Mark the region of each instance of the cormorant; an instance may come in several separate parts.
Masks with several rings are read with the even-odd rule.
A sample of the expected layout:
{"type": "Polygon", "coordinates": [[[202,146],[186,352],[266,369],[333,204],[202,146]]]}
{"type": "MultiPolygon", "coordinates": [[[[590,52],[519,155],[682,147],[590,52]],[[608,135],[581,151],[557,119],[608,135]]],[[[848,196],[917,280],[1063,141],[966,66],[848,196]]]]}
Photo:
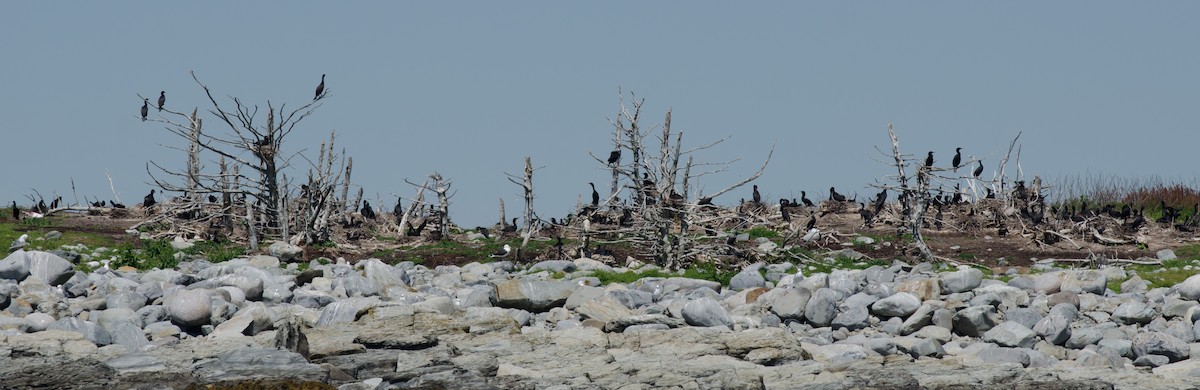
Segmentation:
{"type": "Polygon", "coordinates": [[[993,191],[990,187],[987,187],[986,190],[986,194],[985,199],[994,199],[995,197],[995,195],[993,191]]]}
{"type": "Polygon", "coordinates": [[[801,202],[807,207],[812,207],[814,206],[813,202],[809,199],[807,197],[805,191],[802,191],[802,193],[801,202]]]}
{"type": "Polygon", "coordinates": [[[166,99],[165,95],[165,91],[161,91],[159,97],[157,101],[157,107],[159,111],[162,111],[165,104],[166,99]]]}
{"type": "Polygon", "coordinates": [[[143,98],[144,100],[143,105],[140,110],[141,117],[142,121],[146,121],[147,120],[148,112],[148,98],[143,98]]]}
{"type": "Polygon", "coordinates": [[[611,151],[607,161],[608,165],[612,165],[618,162],[619,162],[621,155],[621,149],[611,151]]]}
{"type": "Polygon", "coordinates": [[[516,232],[517,228],[517,218],[514,217],[511,224],[508,224],[502,227],[502,232],[508,232],[506,233],[516,232]]]}
{"type": "Polygon", "coordinates": [[[977,161],[978,165],[975,170],[974,169],[973,176],[978,180],[980,176],[983,172],[983,166],[981,161],[977,161]]]}
{"type": "Polygon", "coordinates": [[[816,220],[815,215],[810,215],[810,219],[807,221],[805,230],[810,230],[814,228],[817,221],[816,220]]]}
{"type": "Polygon", "coordinates": [[[375,212],[367,201],[364,201],[364,205],[360,211],[364,218],[372,220],[375,220],[376,216],[375,212]]]}
{"type": "Polygon", "coordinates": [[[952,160],[952,164],[954,169],[957,170],[957,169],[960,165],[961,161],[961,147],[957,147],[959,148],[956,148],[956,153],[952,160]]]}
{"type": "Polygon", "coordinates": [[[866,209],[865,204],[859,201],[860,208],[859,213],[863,220],[863,225],[869,227],[870,227],[874,215],[871,211],[866,209]]]}
{"type": "Polygon", "coordinates": [[[789,205],[787,199],[780,199],[780,209],[782,220],[786,222],[791,222],[790,214],[787,208],[789,205]]]}
{"type": "Polygon", "coordinates": [[[39,201],[36,208],[38,212],[43,214],[48,212],[49,208],[48,207],[45,203],[44,200],[39,200],[39,201]]]}
{"type": "Polygon", "coordinates": [[[489,256],[492,258],[502,258],[506,257],[510,254],[512,249],[509,244],[505,244],[502,249],[489,256]]]}
{"type": "Polygon", "coordinates": [[[20,214],[19,209],[15,201],[13,201],[11,207],[12,216],[14,221],[16,221],[20,219],[20,214]]]}
{"type": "Polygon", "coordinates": [[[752,199],[755,204],[760,204],[761,202],[761,196],[758,190],[758,186],[753,184],[753,188],[752,199]]]}
{"type": "Polygon", "coordinates": [[[152,207],[157,203],[154,197],[155,189],[152,189],[150,193],[144,197],[143,208],[148,209],[152,207]]]}
{"type": "Polygon", "coordinates": [[[925,160],[925,167],[932,167],[934,160],[933,155],[933,151],[929,151],[927,156],[925,160]]]}
{"type": "Polygon", "coordinates": [[[845,196],[836,192],[835,187],[831,187],[830,190],[830,200],[832,200],[840,202],[844,202],[847,198],[845,196]]]}
{"type": "Polygon", "coordinates": [[[592,191],[592,206],[594,207],[598,207],[599,199],[600,199],[599,194],[595,188],[594,183],[590,182],[589,183],[590,187],[591,185],[592,191]]]}
{"type": "Polygon", "coordinates": [[[485,239],[490,239],[490,233],[488,229],[483,227],[477,227],[477,231],[484,236],[485,239]]]}
{"type": "Polygon", "coordinates": [[[319,99],[322,95],[324,93],[325,85],[325,74],[323,74],[320,82],[315,91],[314,99],[313,100],[315,101],[319,99]]]}
{"type": "Polygon", "coordinates": [[[216,203],[218,200],[218,198],[214,195],[209,194],[207,198],[210,203],[216,203]]]}

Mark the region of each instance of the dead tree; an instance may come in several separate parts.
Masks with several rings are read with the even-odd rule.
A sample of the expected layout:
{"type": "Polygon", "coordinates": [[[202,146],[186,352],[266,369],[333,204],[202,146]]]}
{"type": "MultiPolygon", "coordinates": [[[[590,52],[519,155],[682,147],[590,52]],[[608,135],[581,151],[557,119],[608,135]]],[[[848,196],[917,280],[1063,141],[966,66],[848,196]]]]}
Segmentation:
{"type": "Polygon", "coordinates": [[[432,190],[436,195],[438,200],[438,209],[435,216],[439,225],[437,233],[437,238],[441,240],[449,238],[449,230],[451,223],[449,219],[449,211],[450,199],[454,194],[449,192],[453,182],[443,176],[439,172],[435,172],[429,176],[434,183],[432,190]]]}
{"type": "MultiPolygon", "coordinates": [[[[186,194],[184,203],[174,210],[178,215],[194,217],[199,214],[202,193],[245,196],[252,197],[261,205],[261,209],[247,211],[261,214],[266,223],[267,231],[259,232],[277,238],[285,231],[284,224],[291,223],[286,218],[286,187],[282,182],[284,170],[289,166],[292,158],[298,154],[283,154],[283,143],[297,126],[318,108],[328,92],[294,110],[288,110],[286,104],[277,107],[268,100],[265,124],[258,123],[260,107],[243,103],[238,97],[231,98],[232,108],[215,98],[210,88],[199,80],[193,71],[192,78],[204,92],[210,104],[209,113],[227,126],[228,133],[218,135],[203,130],[203,121],[194,109],[190,115],[164,108],[153,122],[165,124],[168,130],[188,141],[188,166],[182,171],[166,168],[152,160],[146,168],[157,186],[168,192],[180,192],[186,194]],[[214,174],[204,173],[198,156],[201,151],[213,153],[232,164],[233,168],[214,174]],[[184,184],[176,184],[158,177],[149,169],[150,164],[157,168],[157,173],[183,178],[184,184]]],[[[234,214],[227,203],[221,212],[225,217],[234,214]]],[[[252,223],[259,215],[247,216],[247,223],[252,223]]]]}
{"type": "MultiPolygon", "coordinates": [[[[739,217],[696,212],[697,208],[706,210],[712,199],[747,184],[760,176],[769,162],[773,151],[773,146],[762,166],[755,173],[740,181],[709,195],[700,195],[690,199],[689,191],[699,177],[725,170],[728,165],[739,160],[713,163],[695,163],[694,155],[725,141],[729,137],[690,149],[683,148],[683,132],[671,128],[671,112],[667,112],[659,134],[653,137],[657,139],[658,153],[647,153],[645,140],[652,135],[643,131],[639,121],[643,100],[634,97],[632,107],[627,107],[622,98],[617,119],[610,121],[616,126],[614,141],[618,143],[617,150],[630,152],[631,160],[614,165],[593,155],[594,160],[617,172],[631,192],[629,206],[618,210],[609,209],[604,218],[590,218],[582,214],[584,242],[591,242],[594,237],[598,243],[626,242],[643,249],[644,255],[654,258],[658,265],[670,268],[686,267],[691,261],[704,258],[713,258],[732,249],[712,237],[702,233],[698,235],[689,228],[698,224],[711,224],[737,226],[746,224],[739,217]],[[695,167],[713,167],[713,170],[693,173],[695,167]],[[594,222],[617,220],[616,225],[594,222]],[[683,156],[687,156],[687,165],[680,167],[683,156]]],[[[619,196],[619,191],[614,191],[606,205],[619,196]]]]}
{"type": "Polygon", "coordinates": [[[525,224],[525,228],[522,234],[523,238],[520,248],[523,250],[527,245],[534,232],[535,226],[533,211],[534,190],[533,183],[533,173],[535,169],[532,167],[531,157],[527,156],[525,160],[524,174],[520,176],[506,173],[510,182],[522,187],[525,207],[523,215],[525,224]],[[519,177],[523,177],[522,181],[518,181],[519,177]]]}

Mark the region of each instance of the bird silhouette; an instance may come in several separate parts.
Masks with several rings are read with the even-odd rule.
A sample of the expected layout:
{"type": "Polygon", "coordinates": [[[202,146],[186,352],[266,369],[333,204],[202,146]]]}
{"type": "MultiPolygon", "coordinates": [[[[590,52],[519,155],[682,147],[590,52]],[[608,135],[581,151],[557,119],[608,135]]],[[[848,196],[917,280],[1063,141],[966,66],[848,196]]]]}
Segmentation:
{"type": "Polygon", "coordinates": [[[981,161],[977,161],[978,165],[975,170],[974,169],[973,175],[976,179],[980,179],[979,178],[982,173],[984,168],[981,161]]]}
{"type": "Polygon", "coordinates": [[[166,99],[165,95],[165,91],[161,91],[159,97],[157,101],[157,107],[158,111],[162,111],[164,107],[166,99]]]}
{"type": "Polygon", "coordinates": [[[372,220],[376,220],[376,214],[367,201],[364,201],[364,205],[360,211],[364,218],[372,220]]]}
{"type": "Polygon", "coordinates": [[[956,148],[956,153],[952,160],[952,164],[954,169],[957,170],[957,169],[960,165],[961,161],[961,147],[957,147],[959,148],[956,148]]]}
{"type": "Polygon", "coordinates": [[[319,84],[316,88],[314,97],[314,101],[318,100],[323,95],[325,88],[325,74],[323,74],[321,78],[321,82],[319,84]]]}
{"type": "Polygon", "coordinates": [[[150,193],[144,197],[143,208],[147,209],[147,210],[151,208],[157,203],[154,196],[156,190],[152,189],[150,193]]]}
{"type": "Polygon", "coordinates": [[[613,150],[610,154],[607,160],[607,164],[612,165],[620,161],[621,153],[620,149],[616,149],[618,150],[613,150]]]}
{"type": "Polygon", "coordinates": [[[143,98],[144,101],[140,111],[142,121],[146,121],[147,119],[149,106],[148,105],[148,98],[143,98]]]}
{"type": "Polygon", "coordinates": [[[830,200],[832,200],[840,202],[844,202],[847,198],[845,196],[836,192],[835,187],[831,187],[830,190],[830,200]]]}
{"type": "Polygon", "coordinates": [[[807,197],[805,191],[802,191],[802,194],[801,201],[806,207],[810,207],[814,206],[813,202],[809,199],[807,197]]]}
{"type": "Polygon", "coordinates": [[[759,192],[758,187],[757,185],[753,185],[752,199],[755,204],[760,204],[761,202],[761,196],[759,192]]]}
{"type": "Polygon", "coordinates": [[[929,151],[925,161],[925,167],[932,167],[932,166],[934,162],[933,151],[929,151]]]}
{"type": "Polygon", "coordinates": [[[11,207],[12,216],[14,221],[16,221],[20,219],[20,212],[18,207],[15,201],[13,201],[11,207]]]}
{"type": "Polygon", "coordinates": [[[598,207],[599,199],[599,194],[595,188],[594,183],[590,182],[589,183],[590,187],[591,185],[592,191],[592,206],[594,207],[598,207]]]}

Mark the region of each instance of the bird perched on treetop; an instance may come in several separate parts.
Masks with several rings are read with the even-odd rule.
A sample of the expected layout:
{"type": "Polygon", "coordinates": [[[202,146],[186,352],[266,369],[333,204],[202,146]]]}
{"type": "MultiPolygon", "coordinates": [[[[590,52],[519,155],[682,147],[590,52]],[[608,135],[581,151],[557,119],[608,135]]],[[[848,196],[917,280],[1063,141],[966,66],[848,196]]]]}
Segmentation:
{"type": "Polygon", "coordinates": [[[611,151],[607,161],[608,165],[612,165],[618,162],[619,162],[621,155],[621,149],[611,151]]]}
{"type": "Polygon", "coordinates": [[[143,98],[144,100],[143,105],[140,110],[141,117],[142,121],[146,121],[147,120],[148,112],[148,98],[143,98]]]}
{"type": "Polygon", "coordinates": [[[977,161],[978,165],[976,169],[974,170],[973,175],[976,179],[978,179],[982,173],[983,171],[982,161],[977,161]]]}
{"type": "Polygon", "coordinates": [[[934,160],[933,155],[933,151],[929,151],[927,157],[925,161],[925,166],[928,167],[932,167],[934,160]]]}
{"type": "Polygon", "coordinates": [[[753,185],[752,199],[755,204],[760,204],[761,202],[761,196],[759,192],[758,187],[757,185],[753,185]]]}
{"type": "Polygon", "coordinates": [[[599,194],[595,188],[594,183],[590,182],[589,183],[590,187],[591,185],[592,191],[592,206],[594,207],[598,207],[599,199],[600,199],[599,194]]]}
{"type": "Polygon", "coordinates": [[[321,78],[321,81],[315,90],[314,101],[318,100],[323,95],[325,87],[325,74],[323,74],[321,78]]]}
{"type": "Polygon", "coordinates": [[[157,101],[157,107],[159,111],[162,111],[165,104],[166,99],[165,95],[165,91],[161,91],[159,97],[157,101]]]}
{"type": "Polygon", "coordinates": [[[956,149],[956,153],[952,160],[952,165],[955,170],[960,166],[961,160],[961,147],[957,147],[956,149]]]}

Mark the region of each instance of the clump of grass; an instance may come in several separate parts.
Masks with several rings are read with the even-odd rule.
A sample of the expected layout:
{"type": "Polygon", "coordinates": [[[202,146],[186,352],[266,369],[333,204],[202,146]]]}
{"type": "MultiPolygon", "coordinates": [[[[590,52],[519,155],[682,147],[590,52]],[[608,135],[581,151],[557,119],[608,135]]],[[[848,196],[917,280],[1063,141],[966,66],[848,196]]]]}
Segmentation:
{"type": "Polygon", "coordinates": [[[731,278],[737,274],[737,271],[727,270],[722,269],[711,263],[700,263],[684,271],[683,277],[715,281],[727,286],[731,278]]]}
{"type": "Polygon", "coordinates": [[[109,265],[114,268],[125,266],[130,266],[142,270],[157,268],[163,269],[176,267],[179,261],[174,257],[175,251],[168,240],[141,240],[137,245],[131,244],[121,244],[115,249],[116,260],[109,265]]]}
{"type": "Polygon", "coordinates": [[[891,264],[887,261],[879,259],[867,259],[855,260],[845,257],[839,257],[830,262],[820,262],[807,264],[805,267],[805,273],[828,273],[838,269],[865,269],[876,265],[886,267],[891,264]]]}
{"type": "Polygon", "coordinates": [[[245,249],[239,245],[228,241],[198,241],[191,247],[182,252],[192,255],[202,255],[211,262],[223,262],[245,255],[245,249]]]}
{"type": "Polygon", "coordinates": [[[1085,200],[1091,209],[1097,209],[1105,205],[1112,205],[1118,208],[1128,205],[1135,209],[1142,209],[1147,219],[1153,220],[1162,217],[1162,204],[1181,210],[1180,219],[1191,218],[1195,205],[1200,204],[1200,184],[1194,179],[1190,181],[1167,179],[1157,176],[1127,178],[1097,173],[1088,173],[1079,175],[1071,175],[1056,179],[1054,184],[1053,203],[1058,207],[1080,207],[1085,200]]]}
{"type": "Polygon", "coordinates": [[[778,238],[780,234],[774,230],[764,226],[757,226],[748,230],[747,233],[752,241],[757,238],[764,237],[769,239],[778,238]]]}
{"type": "Polygon", "coordinates": [[[643,278],[654,277],[670,277],[676,275],[665,272],[656,268],[643,271],[636,271],[632,270],[623,272],[605,271],[594,271],[591,275],[600,280],[601,285],[605,285],[613,283],[631,283],[643,278]]]}

